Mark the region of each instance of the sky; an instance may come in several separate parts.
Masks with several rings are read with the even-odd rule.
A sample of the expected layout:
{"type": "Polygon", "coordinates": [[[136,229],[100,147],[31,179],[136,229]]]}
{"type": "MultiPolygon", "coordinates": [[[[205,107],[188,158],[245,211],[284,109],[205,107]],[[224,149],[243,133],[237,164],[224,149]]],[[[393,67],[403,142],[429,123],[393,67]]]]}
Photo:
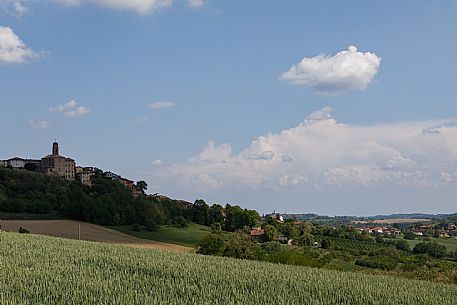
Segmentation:
{"type": "Polygon", "coordinates": [[[192,201],[201,198],[209,203],[236,204],[261,212],[314,213],[329,215],[369,215],[404,212],[445,213],[457,211],[457,0],[374,1],[169,0],[0,0],[0,160],[13,157],[40,158],[49,153],[54,139],[59,142],[61,154],[75,159],[78,165],[93,166],[112,171],[132,180],[146,180],[149,192],[192,201]]]}

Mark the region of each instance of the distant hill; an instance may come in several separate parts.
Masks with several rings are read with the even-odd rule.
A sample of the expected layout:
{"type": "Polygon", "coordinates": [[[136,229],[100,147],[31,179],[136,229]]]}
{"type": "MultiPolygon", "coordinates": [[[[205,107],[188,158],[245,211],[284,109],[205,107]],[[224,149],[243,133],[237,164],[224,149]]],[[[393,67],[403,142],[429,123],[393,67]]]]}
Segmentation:
{"type": "Polygon", "coordinates": [[[434,214],[412,213],[402,213],[385,215],[365,216],[329,216],[321,215],[310,213],[304,214],[281,214],[284,219],[293,219],[299,221],[329,222],[345,223],[349,223],[353,221],[385,220],[390,219],[421,219],[440,220],[452,217],[457,217],[457,214],[434,214]]]}

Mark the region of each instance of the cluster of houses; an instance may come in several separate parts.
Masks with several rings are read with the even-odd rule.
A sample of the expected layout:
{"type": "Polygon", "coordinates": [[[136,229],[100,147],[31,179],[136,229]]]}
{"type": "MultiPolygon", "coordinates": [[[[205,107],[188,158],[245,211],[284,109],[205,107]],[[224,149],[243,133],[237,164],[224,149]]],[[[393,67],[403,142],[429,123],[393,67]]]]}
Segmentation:
{"type": "MultiPolygon", "coordinates": [[[[260,242],[264,241],[265,237],[265,230],[260,226],[254,226],[253,228],[252,226],[250,233],[251,239],[260,242]]],[[[265,216],[273,218],[276,222],[281,224],[284,223],[284,219],[282,215],[277,213],[272,213],[265,216]]],[[[279,236],[276,241],[280,242],[281,243],[291,245],[293,241],[292,239],[289,239],[285,236],[279,236]]],[[[296,225],[302,224],[302,222],[294,222],[295,226],[296,225]]]]}
{"type": "Polygon", "coordinates": [[[374,227],[361,227],[355,228],[356,231],[369,233],[370,234],[380,234],[395,235],[399,235],[402,233],[400,229],[389,227],[382,227],[376,226],[374,227]]]}
{"type": "MultiPolygon", "coordinates": [[[[259,242],[263,242],[264,240],[265,230],[260,226],[255,226],[254,228],[253,226],[250,232],[251,239],[256,241],[259,242]]],[[[277,241],[284,244],[292,245],[293,240],[291,239],[289,239],[285,236],[280,236],[275,240],[277,241]]]]}
{"type": "Polygon", "coordinates": [[[439,236],[442,238],[446,238],[453,237],[457,238],[457,226],[454,224],[450,223],[438,230],[434,229],[432,225],[422,225],[418,227],[416,227],[410,230],[412,233],[418,236],[431,235],[435,235],[435,232],[438,231],[439,236]]]}
{"type": "Polygon", "coordinates": [[[135,185],[134,181],[124,178],[117,174],[110,172],[105,172],[95,167],[87,167],[77,166],[75,160],[71,158],[65,157],[59,154],[59,146],[57,142],[54,142],[52,148],[52,153],[40,159],[28,159],[16,157],[6,160],[0,160],[0,166],[16,169],[26,169],[41,172],[48,175],[61,176],[68,180],[77,180],[82,184],[88,186],[92,186],[93,177],[97,173],[101,173],[104,178],[117,181],[123,184],[132,191],[133,197],[138,197],[143,194],[143,190],[135,185]]]}

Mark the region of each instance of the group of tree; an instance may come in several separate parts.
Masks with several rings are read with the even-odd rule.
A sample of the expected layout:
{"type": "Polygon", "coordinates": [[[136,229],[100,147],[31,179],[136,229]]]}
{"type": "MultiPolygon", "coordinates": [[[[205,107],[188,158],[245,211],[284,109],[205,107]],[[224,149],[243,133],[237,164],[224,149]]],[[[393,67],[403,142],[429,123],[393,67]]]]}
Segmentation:
{"type": "MultiPolygon", "coordinates": [[[[209,206],[202,200],[198,200],[193,204],[189,205],[163,196],[142,196],[138,198],[134,198],[130,189],[117,181],[104,178],[101,171],[94,176],[90,187],[83,185],[77,181],[68,181],[61,177],[49,176],[37,172],[22,170],[16,170],[0,167],[0,211],[16,213],[22,213],[43,214],[54,213],[74,219],[102,225],[133,225],[137,228],[144,227],[149,230],[156,230],[162,225],[184,227],[191,221],[204,225],[221,224],[223,230],[231,232],[255,225],[261,219],[256,211],[243,209],[238,206],[228,204],[224,207],[218,204],[209,206]]],[[[147,184],[143,180],[136,183],[144,192],[147,188],[147,184]]]]}
{"type": "Polygon", "coordinates": [[[193,222],[203,225],[210,226],[217,224],[221,225],[222,230],[230,232],[243,229],[247,227],[249,228],[260,222],[260,217],[257,211],[253,210],[243,209],[236,205],[227,204],[224,208],[221,204],[214,204],[210,206],[203,200],[196,200],[192,207],[191,214],[191,218],[193,222]]]}

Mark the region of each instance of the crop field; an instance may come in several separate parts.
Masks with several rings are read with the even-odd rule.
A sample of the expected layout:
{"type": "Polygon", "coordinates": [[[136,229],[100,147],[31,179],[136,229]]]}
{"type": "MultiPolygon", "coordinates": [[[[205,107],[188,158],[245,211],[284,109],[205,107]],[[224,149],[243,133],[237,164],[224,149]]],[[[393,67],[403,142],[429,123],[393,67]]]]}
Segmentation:
{"type": "Polygon", "coordinates": [[[333,240],[335,248],[347,249],[371,251],[373,251],[386,248],[386,246],[381,244],[366,242],[367,241],[352,240],[341,238],[332,238],[332,242],[333,240]]]}
{"type": "Polygon", "coordinates": [[[159,230],[152,232],[144,230],[144,229],[139,232],[133,230],[131,226],[113,226],[108,228],[119,231],[123,233],[135,236],[140,238],[152,240],[162,242],[186,246],[191,247],[196,247],[199,242],[204,239],[207,235],[211,233],[211,229],[209,227],[201,225],[194,223],[189,223],[187,227],[183,228],[161,226],[159,230]]]}
{"type": "Polygon", "coordinates": [[[313,304],[326,305],[335,304],[368,305],[372,304],[445,305],[455,304],[457,286],[382,276],[377,276],[291,266],[280,266],[268,263],[207,256],[150,249],[137,249],[129,247],[63,239],[53,237],[2,232],[0,236],[0,305],[48,304],[203,304],[251,304],[313,304]]]}
{"type": "Polygon", "coordinates": [[[1,229],[4,230],[14,232],[18,232],[19,228],[22,227],[28,230],[32,233],[72,239],[78,239],[79,237],[83,240],[126,245],[141,248],[156,248],[181,252],[188,252],[192,250],[191,248],[177,245],[160,242],[156,242],[128,235],[114,230],[88,223],[69,220],[0,220],[1,229]]]}

